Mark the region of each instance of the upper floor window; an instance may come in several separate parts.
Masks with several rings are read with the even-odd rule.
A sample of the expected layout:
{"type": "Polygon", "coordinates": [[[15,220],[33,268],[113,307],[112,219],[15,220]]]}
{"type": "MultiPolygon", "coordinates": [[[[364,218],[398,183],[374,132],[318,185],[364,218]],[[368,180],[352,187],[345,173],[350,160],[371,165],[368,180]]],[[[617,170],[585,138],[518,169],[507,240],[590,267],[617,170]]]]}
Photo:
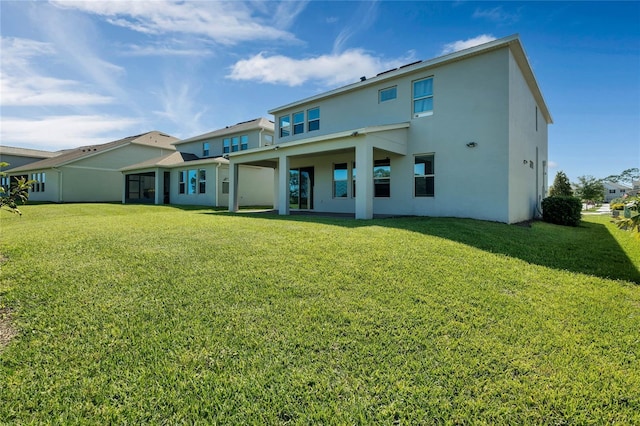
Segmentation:
{"type": "Polygon", "coordinates": [[[232,142],[232,152],[237,152],[239,149],[239,137],[235,136],[231,138],[232,142]]]}
{"type": "Polygon", "coordinates": [[[264,137],[264,145],[271,145],[273,142],[273,136],[269,134],[265,134],[264,137]]]}
{"type": "Polygon", "coordinates": [[[229,153],[230,151],[230,138],[224,138],[223,141],[223,153],[229,153]]]}
{"type": "Polygon", "coordinates": [[[304,112],[298,112],[293,114],[293,134],[299,134],[304,132],[304,112]]]}
{"type": "Polygon", "coordinates": [[[413,82],[413,111],[414,117],[429,115],[433,115],[433,77],[418,80],[413,82]]]}
{"type": "Polygon", "coordinates": [[[290,117],[288,114],[287,116],[283,116],[279,118],[279,127],[280,137],[286,137],[290,135],[291,129],[291,124],[290,117]]]}
{"type": "Polygon", "coordinates": [[[247,150],[248,148],[248,136],[246,135],[242,135],[240,138],[240,150],[247,150]]]}
{"type": "Polygon", "coordinates": [[[210,152],[210,143],[208,142],[204,142],[203,145],[203,157],[208,157],[210,152]]]}
{"type": "Polygon", "coordinates": [[[379,104],[387,101],[392,100],[397,98],[397,86],[392,87],[379,90],[379,94],[378,96],[379,100],[379,104]]]}
{"type": "Polygon", "coordinates": [[[320,126],[320,109],[318,108],[308,109],[307,113],[308,125],[307,124],[308,130],[308,131],[312,131],[319,130],[320,126]]]}
{"type": "Polygon", "coordinates": [[[416,197],[434,197],[434,155],[420,155],[415,157],[414,168],[414,193],[416,197]]]}

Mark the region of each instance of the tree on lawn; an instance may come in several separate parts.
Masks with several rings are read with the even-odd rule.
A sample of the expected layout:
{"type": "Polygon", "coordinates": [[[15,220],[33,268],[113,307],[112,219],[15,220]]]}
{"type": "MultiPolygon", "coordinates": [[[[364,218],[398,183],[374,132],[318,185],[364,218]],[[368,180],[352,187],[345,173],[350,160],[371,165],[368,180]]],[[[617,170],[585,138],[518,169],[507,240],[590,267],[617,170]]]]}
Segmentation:
{"type": "Polygon", "coordinates": [[[602,180],[617,183],[625,183],[630,184],[634,181],[640,180],[640,169],[636,168],[631,168],[625,170],[618,175],[610,175],[602,180]]]}
{"type": "Polygon", "coordinates": [[[569,179],[563,171],[558,171],[555,177],[552,187],[550,188],[549,195],[552,196],[573,196],[573,191],[569,179]]]}
{"type": "Polygon", "coordinates": [[[578,182],[576,185],[576,196],[588,204],[595,204],[595,203],[603,200],[605,188],[601,180],[589,175],[578,177],[578,182]]]}
{"type": "MultiPolygon", "coordinates": [[[[14,178],[13,182],[10,183],[7,188],[0,186],[0,210],[4,209],[16,214],[21,215],[22,213],[18,207],[18,203],[25,204],[29,196],[29,190],[35,181],[31,180],[27,180],[24,178],[14,178]]],[[[6,173],[1,171],[1,169],[9,165],[7,162],[0,162],[0,177],[6,176],[6,173]]]]}

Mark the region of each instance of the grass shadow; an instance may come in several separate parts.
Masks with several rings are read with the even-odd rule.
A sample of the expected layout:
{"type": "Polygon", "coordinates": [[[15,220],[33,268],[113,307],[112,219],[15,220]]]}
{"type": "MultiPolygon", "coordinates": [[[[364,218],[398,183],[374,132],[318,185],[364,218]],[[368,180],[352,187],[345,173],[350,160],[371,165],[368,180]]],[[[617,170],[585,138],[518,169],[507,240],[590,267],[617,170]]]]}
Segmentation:
{"type": "Polygon", "coordinates": [[[520,259],[526,262],[555,269],[587,274],[603,278],[625,280],[640,284],[639,259],[632,260],[604,224],[583,221],[579,227],[568,227],[539,222],[535,222],[528,226],[519,226],[471,219],[420,217],[403,217],[381,218],[366,221],[350,219],[348,215],[317,214],[281,216],[274,212],[254,213],[211,212],[206,214],[228,215],[267,220],[310,222],[352,228],[375,226],[390,227],[448,239],[486,251],[520,259]]]}

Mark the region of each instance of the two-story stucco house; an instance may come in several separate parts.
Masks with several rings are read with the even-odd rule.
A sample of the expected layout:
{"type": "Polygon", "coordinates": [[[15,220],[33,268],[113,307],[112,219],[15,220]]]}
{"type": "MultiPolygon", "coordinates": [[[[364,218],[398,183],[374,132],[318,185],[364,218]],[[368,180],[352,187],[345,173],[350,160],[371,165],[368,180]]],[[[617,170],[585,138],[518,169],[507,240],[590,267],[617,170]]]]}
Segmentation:
{"type": "Polygon", "coordinates": [[[615,199],[633,195],[633,188],[616,182],[603,181],[604,191],[603,197],[605,203],[608,203],[615,199]]]}
{"type": "Polygon", "coordinates": [[[271,166],[275,171],[275,208],[284,216],[292,210],[354,213],[356,218],[368,219],[376,215],[407,215],[464,217],[512,223],[528,220],[540,214],[540,203],[547,189],[547,125],[553,122],[518,36],[515,35],[430,60],[417,62],[381,73],[371,79],[363,77],[356,83],[269,110],[275,117],[275,139],[273,145],[230,154],[231,170],[230,211],[238,208],[237,187],[244,182],[237,172],[241,165],[271,166]]]}
{"type": "MultiPolygon", "coordinates": [[[[227,158],[230,153],[256,149],[273,144],[274,123],[263,118],[243,122],[207,133],[173,142],[177,152],[122,168],[124,177],[122,203],[144,203],[211,206],[228,206],[229,198],[229,162],[227,158]]],[[[273,169],[252,165],[242,166],[240,173],[244,183],[239,187],[238,200],[239,205],[273,205],[273,169]]]]}
{"type": "Polygon", "coordinates": [[[179,139],[157,131],[152,131],[103,144],[85,146],[65,151],[59,155],[10,169],[7,173],[9,177],[23,177],[37,181],[30,190],[29,201],[66,202],[116,202],[122,199],[122,177],[120,169],[125,166],[174,152],[176,148],[171,144],[179,139]]]}

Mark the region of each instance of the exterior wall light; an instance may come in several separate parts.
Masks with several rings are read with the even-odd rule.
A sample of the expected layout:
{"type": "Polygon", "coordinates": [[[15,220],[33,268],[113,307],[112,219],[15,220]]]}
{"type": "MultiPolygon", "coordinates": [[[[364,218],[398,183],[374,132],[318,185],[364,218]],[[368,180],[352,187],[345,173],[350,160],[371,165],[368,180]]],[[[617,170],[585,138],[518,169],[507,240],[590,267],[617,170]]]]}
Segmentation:
{"type": "Polygon", "coordinates": [[[478,144],[475,142],[470,142],[465,145],[470,148],[474,148],[477,147],[478,144]]]}

